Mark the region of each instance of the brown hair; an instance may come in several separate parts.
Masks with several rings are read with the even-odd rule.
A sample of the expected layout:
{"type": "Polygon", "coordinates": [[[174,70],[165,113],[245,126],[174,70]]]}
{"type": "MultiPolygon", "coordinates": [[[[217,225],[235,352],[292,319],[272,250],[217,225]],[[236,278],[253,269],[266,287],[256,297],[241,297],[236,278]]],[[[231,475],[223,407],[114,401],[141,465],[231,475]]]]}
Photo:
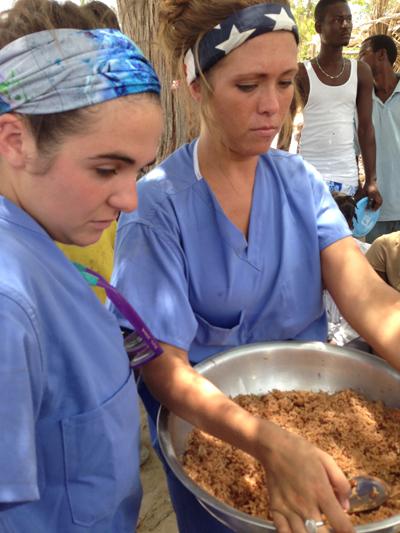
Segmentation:
{"type": "Polygon", "coordinates": [[[335,191],[331,193],[334,199],[340,210],[344,216],[348,224],[350,229],[353,230],[354,228],[353,218],[357,218],[356,215],[356,201],[353,197],[342,192],[335,191]]]}
{"type": "Polygon", "coordinates": [[[99,0],[93,0],[89,2],[82,5],[81,8],[82,10],[91,12],[97,19],[98,23],[107,28],[111,28],[115,29],[120,30],[120,27],[117,16],[113,9],[104,3],[99,0]]]}
{"type": "Polygon", "coordinates": [[[79,6],[70,1],[61,4],[54,0],[18,0],[12,8],[4,12],[0,20],[0,49],[13,41],[28,34],[48,30],[63,28],[94,29],[92,28],[104,27],[91,10],[84,10],[79,6]]]}

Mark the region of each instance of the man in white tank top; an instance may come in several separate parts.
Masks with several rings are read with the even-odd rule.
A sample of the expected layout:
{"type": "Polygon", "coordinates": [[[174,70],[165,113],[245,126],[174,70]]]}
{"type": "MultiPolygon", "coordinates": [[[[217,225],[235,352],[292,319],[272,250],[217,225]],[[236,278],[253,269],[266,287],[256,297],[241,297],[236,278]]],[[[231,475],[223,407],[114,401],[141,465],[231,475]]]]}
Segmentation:
{"type": "Polygon", "coordinates": [[[366,182],[363,191],[358,191],[357,196],[368,195],[372,209],[377,209],[383,201],[376,185],[376,150],[374,130],[372,122],[372,97],[373,79],[370,69],[360,61],[344,59],[342,49],[349,43],[352,29],[352,15],[346,0],[320,0],[315,9],[315,27],[321,38],[321,48],[318,56],[309,61],[300,64],[297,82],[303,105],[304,126],[301,135],[299,150],[300,154],[317,168],[327,182],[331,191],[341,191],[352,196],[356,194],[359,185],[354,138],[355,113],[358,113],[358,134],[365,171],[366,182]]]}

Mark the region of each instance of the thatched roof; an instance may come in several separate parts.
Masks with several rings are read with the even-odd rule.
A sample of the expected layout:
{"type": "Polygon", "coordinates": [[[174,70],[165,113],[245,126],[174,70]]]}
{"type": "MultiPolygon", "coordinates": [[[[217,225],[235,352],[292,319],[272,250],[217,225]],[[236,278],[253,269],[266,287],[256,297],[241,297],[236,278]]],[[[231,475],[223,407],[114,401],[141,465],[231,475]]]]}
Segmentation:
{"type": "Polygon", "coordinates": [[[400,73],[400,0],[376,0],[373,4],[370,20],[355,28],[353,33],[352,46],[359,48],[361,41],[370,35],[379,34],[388,34],[396,41],[398,49],[398,56],[395,68],[400,73]]]}

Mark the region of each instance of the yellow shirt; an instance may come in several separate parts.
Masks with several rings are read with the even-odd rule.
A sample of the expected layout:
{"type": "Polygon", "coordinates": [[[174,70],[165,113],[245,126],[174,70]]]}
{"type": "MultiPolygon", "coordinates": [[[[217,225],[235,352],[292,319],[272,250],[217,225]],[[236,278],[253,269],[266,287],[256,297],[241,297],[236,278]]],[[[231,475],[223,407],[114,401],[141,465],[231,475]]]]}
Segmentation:
{"type": "MultiPolygon", "coordinates": [[[[69,260],[73,262],[77,262],[99,273],[108,281],[110,280],[113,266],[114,246],[117,223],[113,222],[102,234],[101,238],[94,244],[84,247],[72,245],[67,245],[60,243],[56,243],[58,247],[62,250],[69,260]]],[[[104,290],[98,287],[92,287],[102,303],[104,303],[106,298],[104,290]]]]}

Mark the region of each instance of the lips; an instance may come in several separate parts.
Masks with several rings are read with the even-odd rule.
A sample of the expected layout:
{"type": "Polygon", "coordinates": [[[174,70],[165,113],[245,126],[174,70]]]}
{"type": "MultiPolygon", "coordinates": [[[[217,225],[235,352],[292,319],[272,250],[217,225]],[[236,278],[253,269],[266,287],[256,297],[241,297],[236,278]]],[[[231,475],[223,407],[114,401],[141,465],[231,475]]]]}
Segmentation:
{"type": "Polygon", "coordinates": [[[278,127],[274,126],[261,126],[263,127],[255,128],[251,129],[252,132],[260,135],[269,136],[274,136],[278,133],[279,129],[278,127]]]}
{"type": "Polygon", "coordinates": [[[112,220],[103,220],[91,221],[91,224],[95,227],[99,229],[104,229],[111,225],[114,220],[115,219],[110,219],[112,220]]]}
{"type": "Polygon", "coordinates": [[[252,131],[271,131],[279,129],[277,126],[271,125],[264,125],[266,126],[255,127],[257,128],[252,128],[252,131]]]}

